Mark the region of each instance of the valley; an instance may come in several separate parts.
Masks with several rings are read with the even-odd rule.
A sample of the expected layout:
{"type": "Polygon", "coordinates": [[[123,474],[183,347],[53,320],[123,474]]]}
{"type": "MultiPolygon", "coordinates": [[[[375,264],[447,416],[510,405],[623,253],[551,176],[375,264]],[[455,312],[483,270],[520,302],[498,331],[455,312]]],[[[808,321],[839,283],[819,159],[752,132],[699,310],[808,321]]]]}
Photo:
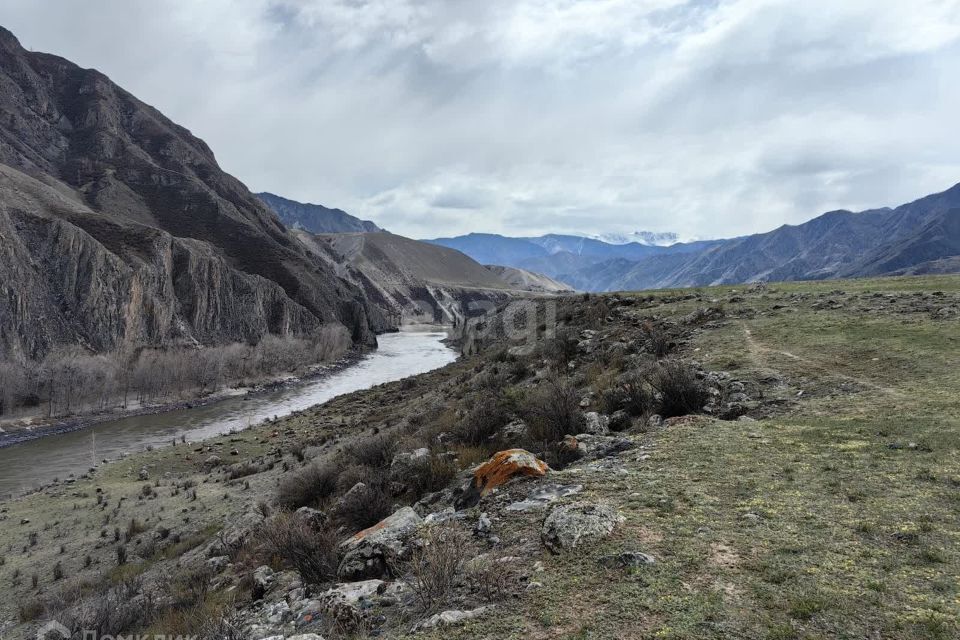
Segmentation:
{"type": "Polygon", "coordinates": [[[957,634],[957,489],[960,418],[956,404],[960,279],[953,275],[574,296],[558,300],[556,333],[540,335],[533,350],[518,351],[495,330],[478,339],[478,352],[432,372],[354,393],[236,434],[129,456],[73,483],[3,503],[0,576],[12,589],[0,612],[9,638],[31,637],[34,621],[54,616],[68,626],[98,624],[113,630],[169,630],[258,638],[316,633],[328,639],[374,632],[380,636],[457,637],[831,637],[950,638],[957,634]],[[413,520],[392,569],[369,567],[347,577],[344,538],[399,509],[413,520]],[[486,494],[469,494],[479,465],[500,450],[520,446],[549,462],[547,475],[513,478],[486,494]],[[443,558],[415,552],[420,539],[433,539],[437,555],[453,543],[462,555],[443,589],[423,572],[443,558]],[[658,376],[687,367],[708,402],[688,410],[658,376]],[[577,538],[549,538],[544,516],[581,513],[598,514],[577,538]],[[301,554],[287,555],[276,534],[298,536],[301,554]],[[280,508],[301,508],[296,517],[310,518],[301,530],[280,508]],[[110,620],[95,617],[103,605],[117,610],[110,620]],[[327,485],[323,475],[332,465],[340,481],[327,485]],[[359,512],[349,508],[354,497],[366,506],[359,512]],[[666,395],[648,395],[649,383],[666,395]]]}

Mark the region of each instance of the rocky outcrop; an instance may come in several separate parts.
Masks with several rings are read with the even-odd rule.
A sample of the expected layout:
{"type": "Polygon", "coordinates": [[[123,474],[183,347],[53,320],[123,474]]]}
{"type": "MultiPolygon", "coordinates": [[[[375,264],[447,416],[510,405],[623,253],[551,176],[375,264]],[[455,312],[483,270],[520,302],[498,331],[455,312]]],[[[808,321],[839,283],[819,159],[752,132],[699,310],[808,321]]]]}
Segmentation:
{"type": "Polygon", "coordinates": [[[58,345],[75,343],[99,352],[125,345],[256,340],[268,333],[305,335],[324,324],[346,325],[355,341],[374,344],[375,320],[362,292],[304,249],[265,206],[237,180],[221,170],[207,145],[97,72],[83,69],[57,56],[25,51],[13,35],[0,27],[0,271],[0,356],[38,359],[58,345]]]}
{"type": "Polygon", "coordinates": [[[536,477],[542,477],[550,470],[547,464],[528,451],[521,449],[511,449],[496,453],[493,457],[475,470],[473,474],[474,484],[481,496],[486,495],[509,480],[517,476],[536,477]]]}
{"type": "Polygon", "coordinates": [[[422,519],[412,507],[403,507],[384,520],[371,527],[356,534],[341,544],[343,558],[338,569],[339,578],[346,580],[361,580],[367,578],[378,578],[388,573],[391,565],[404,551],[406,538],[420,526],[422,519]]]}
{"type": "Polygon", "coordinates": [[[541,539],[545,547],[554,553],[579,547],[586,543],[598,540],[610,535],[625,519],[613,509],[606,505],[583,502],[555,507],[544,521],[541,534],[541,539]]]}

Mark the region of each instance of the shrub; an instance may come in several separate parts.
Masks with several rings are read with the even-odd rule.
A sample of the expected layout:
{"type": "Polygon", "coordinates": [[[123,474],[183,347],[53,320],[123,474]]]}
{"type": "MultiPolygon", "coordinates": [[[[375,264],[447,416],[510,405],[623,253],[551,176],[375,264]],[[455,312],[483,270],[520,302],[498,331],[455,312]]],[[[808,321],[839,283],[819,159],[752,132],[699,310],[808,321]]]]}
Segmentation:
{"type": "Polygon", "coordinates": [[[559,377],[551,377],[546,379],[539,389],[530,397],[524,411],[529,428],[529,433],[534,442],[548,443],[560,441],[565,435],[581,433],[584,422],[584,418],[579,405],[579,399],[575,386],[567,380],[559,377]]]}
{"type": "Polygon", "coordinates": [[[690,367],[679,362],[664,362],[652,372],[648,379],[650,384],[660,395],[660,403],[659,412],[664,418],[699,413],[710,398],[706,388],[697,377],[695,371],[690,367]]]}
{"type": "Polygon", "coordinates": [[[648,351],[659,359],[668,355],[672,350],[674,346],[668,333],[657,327],[652,323],[648,321],[643,324],[643,329],[646,339],[646,347],[648,351]]]}
{"type": "Polygon", "coordinates": [[[42,615],[44,614],[45,609],[43,603],[38,599],[31,599],[20,604],[18,608],[18,616],[21,623],[31,622],[38,619],[42,615]]]}
{"type": "Polygon", "coordinates": [[[363,477],[362,470],[368,468],[359,467],[344,473],[356,482],[337,501],[334,507],[334,514],[338,521],[352,531],[357,531],[370,527],[392,513],[393,500],[387,488],[388,480],[384,473],[375,470],[363,477]]]}
{"type": "Polygon", "coordinates": [[[403,479],[413,500],[417,500],[425,495],[445,488],[456,475],[458,468],[454,461],[447,456],[433,455],[427,461],[411,466],[403,479]]]}
{"type": "Polygon", "coordinates": [[[358,464],[376,468],[385,468],[389,467],[398,448],[397,437],[389,435],[379,435],[375,436],[359,439],[349,445],[345,448],[346,455],[358,464]]]}
{"type": "Polygon", "coordinates": [[[656,401],[652,390],[644,375],[639,372],[631,372],[622,377],[620,384],[623,401],[622,409],[632,416],[640,417],[652,414],[656,407],[656,401]]]}
{"type": "Polygon", "coordinates": [[[227,476],[228,480],[235,480],[259,473],[261,470],[259,466],[251,462],[242,462],[231,465],[227,470],[227,476]]]}
{"type": "Polygon", "coordinates": [[[576,332],[568,327],[557,331],[556,335],[551,339],[544,341],[541,348],[543,356],[552,362],[556,367],[564,367],[572,360],[576,357],[578,350],[578,341],[576,332]]]}
{"type": "Polygon", "coordinates": [[[504,426],[509,422],[510,416],[506,408],[506,401],[501,395],[484,394],[479,397],[470,411],[460,422],[456,428],[456,436],[459,441],[468,445],[479,445],[488,441],[504,426]]]}
{"type": "Polygon", "coordinates": [[[335,492],[338,472],[332,465],[323,465],[314,463],[285,477],[279,487],[277,497],[278,504],[285,509],[292,511],[304,506],[316,506],[331,496],[335,492]]]}
{"type": "Polygon", "coordinates": [[[305,522],[289,513],[283,512],[266,521],[261,527],[258,535],[264,551],[269,555],[296,569],[307,583],[319,584],[335,578],[338,564],[337,550],[337,539],[334,533],[327,529],[316,531],[305,522]]]}
{"type": "Polygon", "coordinates": [[[467,532],[454,523],[448,522],[428,528],[422,533],[420,545],[416,547],[403,567],[408,581],[422,608],[427,611],[435,610],[448,602],[463,571],[464,559],[468,556],[465,552],[470,543],[470,537],[467,532]]]}

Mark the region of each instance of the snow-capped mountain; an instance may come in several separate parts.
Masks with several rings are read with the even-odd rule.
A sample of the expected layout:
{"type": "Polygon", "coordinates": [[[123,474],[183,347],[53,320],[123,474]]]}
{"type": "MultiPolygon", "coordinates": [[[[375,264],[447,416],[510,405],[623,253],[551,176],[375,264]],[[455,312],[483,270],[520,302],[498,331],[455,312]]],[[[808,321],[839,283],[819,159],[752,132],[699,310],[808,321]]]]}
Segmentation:
{"type": "Polygon", "coordinates": [[[681,242],[680,237],[677,233],[671,232],[634,231],[626,233],[619,233],[615,232],[609,233],[588,235],[587,237],[604,242],[608,244],[619,245],[634,243],[650,246],[669,246],[681,242]]]}

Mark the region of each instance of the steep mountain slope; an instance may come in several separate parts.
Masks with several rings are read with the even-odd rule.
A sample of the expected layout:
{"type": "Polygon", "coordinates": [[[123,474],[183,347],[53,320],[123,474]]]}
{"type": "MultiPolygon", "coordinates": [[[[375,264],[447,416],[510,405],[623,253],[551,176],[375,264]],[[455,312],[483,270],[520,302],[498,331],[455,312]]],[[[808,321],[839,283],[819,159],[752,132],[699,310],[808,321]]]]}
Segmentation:
{"type": "Polygon", "coordinates": [[[256,194],[280,219],[288,227],[294,229],[302,229],[312,233],[376,232],[381,230],[375,223],[357,218],[340,209],[332,209],[320,205],[308,203],[302,203],[267,192],[262,192],[256,194]]]}
{"type": "Polygon", "coordinates": [[[319,257],[339,266],[342,275],[360,286],[372,302],[387,310],[395,322],[440,322],[457,324],[473,310],[482,311],[491,302],[495,303],[534,289],[507,282],[497,274],[459,251],[384,232],[316,235],[297,230],[299,239],[319,257]]]}
{"type": "Polygon", "coordinates": [[[60,344],[81,344],[98,351],[114,349],[124,345],[255,340],[267,333],[307,334],[324,323],[343,323],[356,341],[375,342],[373,330],[388,326],[368,307],[361,291],[311,256],[264,205],[237,180],[220,169],[208,145],[96,72],[49,54],[26,52],[12,34],[0,27],[0,164],[4,165],[0,195],[0,228],[3,235],[0,292],[0,356],[37,359],[60,344]]]}
{"type": "Polygon", "coordinates": [[[574,288],[567,284],[541,274],[523,269],[494,265],[488,265],[486,267],[511,286],[525,290],[549,293],[566,293],[573,292],[574,288]]]}

